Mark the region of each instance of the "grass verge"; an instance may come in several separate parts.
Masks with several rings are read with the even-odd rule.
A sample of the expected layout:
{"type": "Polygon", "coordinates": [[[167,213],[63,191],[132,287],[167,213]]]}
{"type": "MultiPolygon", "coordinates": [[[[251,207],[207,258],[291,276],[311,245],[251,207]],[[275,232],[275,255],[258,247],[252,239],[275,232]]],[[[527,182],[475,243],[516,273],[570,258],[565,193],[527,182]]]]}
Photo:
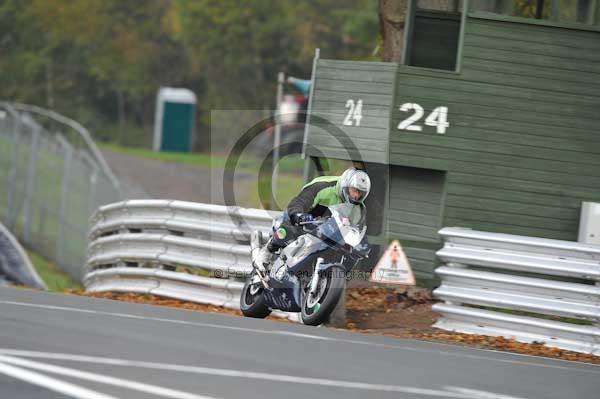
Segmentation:
{"type": "Polygon", "coordinates": [[[48,287],[51,292],[63,292],[69,289],[82,289],[82,285],[65,273],[59,270],[55,264],[30,250],[26,250],[37,272],[48,287]]]}
{"type": "MultiPolygon", "coordinates": [[[[126,147],[110,143],[102,143],[98,145],[101,149],[121,154],[169,163],[174,163],[185,164],[198,167],[215,168],[225,168],[226,163],[228,158],[228,154],[211,154],[191,153],[169,152],[157,152],[143,148],[126,147]]],[[[279,163],[279,169],[281,173],[301,173],[304,161],[299,157],[284,157],[279,163]]],[[[242,155],[239,159],[236,168],[238,170],[254,172],[258,171],[263,161],[263,159],[249,155],[242,155]]]]}

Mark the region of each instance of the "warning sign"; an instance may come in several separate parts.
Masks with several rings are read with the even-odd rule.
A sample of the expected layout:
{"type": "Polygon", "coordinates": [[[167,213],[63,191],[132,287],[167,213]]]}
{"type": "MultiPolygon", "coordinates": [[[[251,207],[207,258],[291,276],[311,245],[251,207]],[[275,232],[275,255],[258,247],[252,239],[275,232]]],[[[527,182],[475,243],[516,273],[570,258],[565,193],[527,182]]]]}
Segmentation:
{"type": "Polygon", "coordinates": [[[369,281],[381,283],[389,283],[405,285],[414,285],[416,284],[413,272],[410,264],[398,240],[392,242],[379,261],[373,270],[369,281]]]}

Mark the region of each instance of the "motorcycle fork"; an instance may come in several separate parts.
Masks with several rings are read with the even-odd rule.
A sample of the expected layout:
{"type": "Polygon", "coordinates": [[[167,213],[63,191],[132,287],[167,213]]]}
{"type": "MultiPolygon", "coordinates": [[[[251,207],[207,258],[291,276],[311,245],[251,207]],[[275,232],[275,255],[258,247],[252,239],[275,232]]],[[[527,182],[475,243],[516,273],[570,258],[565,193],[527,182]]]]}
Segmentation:
{"type": "Polygon", "coordinates": [[[313,274],[311,279],[309,291],[309,294],[316,295],[316,292],[318,285],[320,268],[322,263],[324,262],[324,258],[320,257],[318,257],[316,262],[313,274]]]}
{"type": "Polygon", "coordinates": [[[261,270],[255,267],[255,269],[256,273],[252,280],[257,279],[252,283],[256,283],[260,281],[264,288],[270,288],[269,284],[268,283],[268,275],[264,274],[263,274],[261,270]]]}
{"type": "Polygon", "coordinates": [[[268,271],[265,269],[257,266],[255,260],[256,255],[255,254],[256,251],[260,251],[261,247],[269,245],[273,239],[270,236],[266,243],[262,244],[262,233],[259,231],[254,231],[251,235],[251,249],[252,265],[256,272],[253,283],[257,283],[260,281],[265,288],[269,288],[268,280],[269,281],[268,271]]]}

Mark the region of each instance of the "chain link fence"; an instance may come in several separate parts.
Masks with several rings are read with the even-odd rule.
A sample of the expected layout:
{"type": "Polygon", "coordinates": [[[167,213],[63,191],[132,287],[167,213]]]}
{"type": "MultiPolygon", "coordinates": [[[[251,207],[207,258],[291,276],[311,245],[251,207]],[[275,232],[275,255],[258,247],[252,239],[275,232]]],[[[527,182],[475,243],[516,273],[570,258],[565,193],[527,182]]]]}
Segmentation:
{"type": "Polygon", "coordinates": [[[89,217],[99,206],[121,200],[122,196],[119,183],[110,170],[85,129],[75,122],[53,112],[30,106],[0,102],[0,219],[22,243],[53,261],[67,273],[78,280],[82,279],[86,256],[89,217]]]}

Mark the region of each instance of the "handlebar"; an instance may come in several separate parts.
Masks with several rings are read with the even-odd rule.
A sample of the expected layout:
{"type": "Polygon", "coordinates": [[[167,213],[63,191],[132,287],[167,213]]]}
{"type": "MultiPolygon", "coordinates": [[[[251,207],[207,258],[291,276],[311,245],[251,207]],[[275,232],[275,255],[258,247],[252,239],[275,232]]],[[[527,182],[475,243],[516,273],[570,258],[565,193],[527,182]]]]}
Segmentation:
{"type": "Polygon", "coordinates": [[[318,225],[323,224],[326,220],[326,218],[316,218],[311,221],[303,222],[298,223],[299,226],[310,225],[318,225]]]}

